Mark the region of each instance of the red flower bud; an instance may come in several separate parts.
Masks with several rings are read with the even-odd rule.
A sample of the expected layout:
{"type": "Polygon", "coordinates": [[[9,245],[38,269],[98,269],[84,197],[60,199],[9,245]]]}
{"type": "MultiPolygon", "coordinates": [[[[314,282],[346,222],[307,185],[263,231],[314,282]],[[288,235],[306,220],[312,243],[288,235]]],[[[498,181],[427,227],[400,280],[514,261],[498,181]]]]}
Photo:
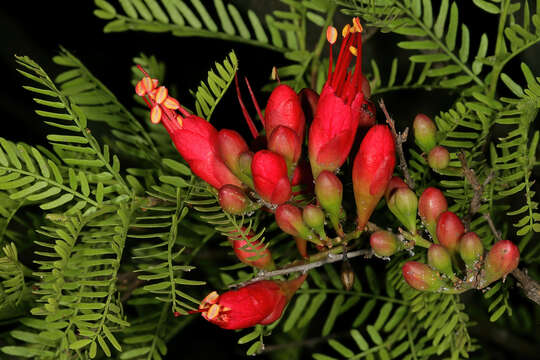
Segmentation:
{"type": "Polygon", "coordinates": [[[436,227],[437,238],[440,244],[446,247],[451,253],[453,253],[458,249],[459,241],[461,237],[464,233],[465,229],[463,224],[458,216],[452,212],[447,211],[442,213],[439,217],[437,221],[437,229],[436,227]]]}
{"type": "Polygon", "coordinates": [[[411,189],[402,187],[394,190],[387,203],[388,207],[391,211],[406,228],[412,233],[416,233],[416,219],[418,200],[415,193],[411,189]]]}
{"type": "Polygon", "coordinates": [[[283,157],[271,151],[265,150],[261,150],[254,155],[251,165],[252,172],[255,189],[261,198],[273,204],[281,204],[289,200],[292,191],[287,172],[287,166],[283,157]]]}
{"type": "Polygon", "coordinates": [[[186,161],[194,173],[209,184],[218,189],[226,184],[230,184],[238,186],[242,185],[241,181],[232,173],[222,160],[219,154],[217,146],[217,130],[209,123],[205,120],[195,115],[190,115],[183,118],[181,125],[178,121],[163,117],[163,124],[171,137],[178,151],[186,161]]]}
{"type": "Polygon", "coordinates": [[[272,92],[269,98],[265,111],[265,124],[266,136],[269,141],[274,130],[279,126],[284,126],[289,128],[295,132],[301,141],[304,137],[305,119],[300,102],[299,97],[293,89],[287,85],[281,84],[276,87],[272,92]]]}
{"type": "Polygon", "coordinates": [[[179,103],[176,99],[169,96],[166,88],[162,86],[157,89],[157,80],[151,79],[143,69],[138,67],[146,76],[136,85],[136,93],[143,98],[151,110],[151,119],[153,123],[162,122],[173,141],[177,149],[195,174],[214,187],[218,189],[227,184],[241,186],[241,182],[227,167],[220,157],[217,146],[217,130],[205,120],[197,116],[189,114],[179,103]],[[182,115],[178,114],[178,110],[182,115]]]}
{"type": "Polygon", "coordinates": [[[397,176],[393,176],[390,180],[388,184],[387,188],[385,192],[385,199],[388,204],[390,197],[393,193],[393,192],[399,188],[409,188],[407,184],[399,177],[397,176]]]}
{"type": "MultiPolygon", "coordinates": [[[[242,236],[238,236],[234,237],[229,237],[230,242],[237,257],[241,262],[259,269],[263,269],[268,270],[274,267],[274,265],[271,253],[269,249],[265,248],[263,244],[260,244],[258,240],[254,240],[250,242],[246,241],[242,236]]],[[[247,237],[248,239],[252,239],[254,233],[250,233],[247,237]]]]}
{"type": "Polygon", "coordinates": [[[291,128],[279,125],[275,128],[269,138],[268,143],[268,149],[282,156],[286,161],[289,168],[294,164],[298,162],[301,154],[301,140],[291,128]]]}
{"type": "Polygon", "coordinates": [[[308,258],[307,249],[307,240],[304,239],[300,237],[294,237],[295,243],[298,251],[301,256],[306,259],[308,258]]]}
{"type": "Polygon", "coordinates": [[[209,294],[201,303],[199,307],[199,311],[205,319],[217,325],[222,328],[233,330],[246,328],[254,326],[258,324],[267,325],[277,320],[281,315],[286,305],[293,295],[296,290],[301,286],[307,275],[304,275],[296,279],[287,282],[265,280],[259,281],[245,286],[236,290],[228,291],[220,295],[215,291],[209,294]]]}
{"type": "Polygon", "coordinates": [[[484,248],[481,240],[475,232],[469,232],[464,234],[461,238],[459,242],[459,251],[460,255],[467,267],[471,267],[475,265],[481,258],[483,256],[484,248]]]}
{"type": "Polygon", "coordinates": [[[519,249],[514,243],[508,240],[501,240],[496,243],[493,246],[486,256],[483,273],[481,274],[480,289],[499,279],[505,276],[517,268],[520,257],[519,249]]]}
{"type": "Polygon", "coordinates": [[[240,165],[240,154],[248,152],[249,154],[249,149],[245,141],[239,133],[233,130],[223,129],[218,132],[217,145],[219,155],[224,162],[231,171],[246,184],[253,186],[252,178],[246,173],[242,171],[242,167],[240,165]]]}
{"type": "Polygon", "coordinates": [[[418,212],[422,221],[436,242],[437,240],[438,242],[436,232],[437,220],[440,214],[448,210],[448,208],[446,199],[443,194],[439,189],[432,187],[428,187],[421,195],[418,204],[418,212]]]}
{"type": "Polygon", "coordinates": [[[415,289],[422,291],[429,291],[433,292],[438,290],[445,285],[439,274],[427,265],[419,262],[411,261],[404,264],[402,268],[402,272],[405,280],[409,285],[415,289]]]}
{"type": "Polygon", "coordinates": [[[225,185],[219,189],[218,196],[219,202],[222,208],[227,212],[235,215],[239,215],[245,213],[251,202],[242,189],[236,186],[228,184],[229,185],[225,185]]]}
{"type": "Polygon", "coordinates": [[[448,250],[444,246],[437,244],[433,244],[429,247],[427,255],[428,264],[436,270],[450,277],[454,277],[454,273],[452,269],[452,263],[451,256],[448,250]]]}
{"type": "Polygon", "coordinates": [[[415,118],[413,122],[414,135],[416,144],[418,145],[423,152],[428,153],[436,146],[436,135],[437,129],[435,124],[427,115],[423,114],[418,114],[415,118]]]}
{"type": "Polygon", "coordinates": [[[398,240],[395,235],[390,232],[382,230],[380,230],[371,234],[370,239],[370,244],[375,254],[380,257],[386,257],[394,255],[400,248],[400,244],[398,240]]]}
{"type": "Polygon", "coordinates": [[[337,176],[329,171],[325,170],[320,173],[315,182],[315,193],[318,201],[323,209],[331,215],[337,218],[341,210],[342,199],[343,195],[343,185],[337,176]]]}
{"type": "Polygon", "coordinates": [[[449,166],[448,165],[450,160],[450,156],[448,151],[445,147],[441,146],[436,146],[429,152],[428,157],[428,163],[431,168],[435,170],[442,170],[449,166]]]}
{"type": "Polygon", "coordinates": [[[289,204],[282,204],[276,209],[275,216],[276,221],[281,230],[293,236],[298,237],[315,242],[319,242],[318,239],[315,239],[311,231],[304,222],[303,219],[301,210],[297,207],[293,205],[289,204]]]}
{"type": "Polygon", "coordinates": [[[393,137],[389,129],[386,125],[376,125],[369,129],[362,142],[354,161],[352,177],[358,217],[358,228],[363,229],[367,223],[372,213],[380,199],[384,194],[391,178],[395,165],[395,149],[393,137]]]}

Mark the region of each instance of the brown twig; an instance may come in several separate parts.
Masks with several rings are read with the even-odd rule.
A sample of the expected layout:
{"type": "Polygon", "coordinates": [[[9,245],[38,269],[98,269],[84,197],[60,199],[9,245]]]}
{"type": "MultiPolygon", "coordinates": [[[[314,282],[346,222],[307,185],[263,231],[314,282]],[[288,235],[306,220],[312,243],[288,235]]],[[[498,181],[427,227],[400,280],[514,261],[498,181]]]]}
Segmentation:
{"type": "MultiPolygon", "coordinates": [[[[255,282],[271,278],[277,276],[285,275],[297,272],[305,273],[312,269],[328,264],[343,260],[343,253],[337,254],[331,251],[328,251],[325,257],[321,259],[304,263],[297,265],[283,268],[268,272],[264,271],[259,272],[257,276],[250,280],[243,282],[230,285],[230,288],[242,287],[255,282]]],[[[372,256],[372,249],[359,250],[348,252],[346,256],[349,259],[360,256],[363,256],[368,258],[372,256]]],[[[321,257],[317,253],[316,258],[321,257]]]]}
{"type": "MultiPolygon", "coordinates": [[[[474,193],[469,212],[470,217],[480,210],[482,196],[484,188],[494,176],[493,171],[489,174],[484,183],[480,184],[474,171],[467,166],[464,152],[458,153],[458,158],[460,159],[465,176],[473,188],[474,193]]],[[[518,286],[522,288],[525,296],[540,306],[540,284],[527,275],[526,270],[524,271],[516,268],[511,273],[518,282],[518,286]]],[[[489,212],[482,215],[486,220],[497,241],[502,240],[501,233],[496,228],[489,212]]]]}
{"type": "Polygon", "coordinates": [[[415,188],[415,184],[409,173],[408,168],[403,149],[403,145],[406,141],[408,136],[408,126],[402,133],[398,133],[395,127],[395,123],[389,114],[384,103],[383,99],[379,100],[379,105],[385,115],[387,122],[391,130],[399,157],[399,167],[405,178],[405,181],[410,188],[413,189],[415,188]]]}

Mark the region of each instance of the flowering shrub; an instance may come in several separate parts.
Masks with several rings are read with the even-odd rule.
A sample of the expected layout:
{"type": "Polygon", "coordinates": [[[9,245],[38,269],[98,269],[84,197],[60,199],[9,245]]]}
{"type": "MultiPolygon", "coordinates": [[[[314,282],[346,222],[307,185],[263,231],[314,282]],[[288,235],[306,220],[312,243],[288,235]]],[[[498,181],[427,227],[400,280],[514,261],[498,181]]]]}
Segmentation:
{"type": "MultiPolygon", "coordinates": [[[[373,358],[389,359],[468,358],[477,352],[490,359],[485,337],[486,319],[517,334],[538,315],[540,288],[536,279],[540,257],[534,234],[540,230],[533,176],[539,133],[533,126],[540,102],[540,83],[526,63],[514,79],[504,71],[508,62],[539,41],[540,6],[518,1],[475,0],[467,6],[500,19],[493,39],[475,34],[460,22],[462,3],[443,1],[378,1],[282,0],[289,10],[274,10],[264,16],[219,0],[207,4],[200,1],[95,0],[95,16],[106,21],[105,32],[140,31],[171,33],[162,36],[199,37],[230,40],[282,53],[290,64],[277,68],[261,63],[261,71],[274,74],[263,90],[252,87],[240,64],[245,60],[232,51],[212,69],[188,99],[174,89],[188,85],[163,76],[164,63],[144,55],[133,59],[133,84],[124,87],[135,96],[135,105],[129,110],[73,55],[64,48],[54,60],[66,70],[54,78],[28,56],[16,56],[17,68],[51,130],[48,148],[0,139],[0,314],[5,334],[0,349],[9,358],[63,359],[173,359],[199,340],[189,331],[200,329],[223,335],[213,348],[200,348],[201,358],[212,357],[231,336],[238,336],[237,347],[248,354],[280,358],[278,350],[291,348],[290,358],[373,358]],[[452,96],[451,106],[430,114],[386,94],[404,90],[428,92],[435,89],[452,96]],[[397,58],[381,72],[377,39],[386,39],[388,32],[400,37],[396,47],[415,52],[402,54],[410,66],[403,74],[397,58]],[[246,123],[213,121],[234,118],[219,106],[231,98],[246,123]],[[308,41],[307,31],[320,35],[314,44],[308,41]],[[106,135],[91,130],[100,121],[106,135]],[[415,114],[410,120],[400,114],[408,111],[415,114]]],[[[538,332],[531,331],[529,340],[538,341],[538,332]]]]}

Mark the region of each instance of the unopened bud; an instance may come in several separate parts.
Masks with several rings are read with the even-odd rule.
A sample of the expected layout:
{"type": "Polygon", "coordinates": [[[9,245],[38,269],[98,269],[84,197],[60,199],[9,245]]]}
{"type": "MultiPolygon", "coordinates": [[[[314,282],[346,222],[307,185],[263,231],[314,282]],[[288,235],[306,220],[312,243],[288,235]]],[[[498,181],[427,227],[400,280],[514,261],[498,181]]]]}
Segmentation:
{"type": "Polygon", "coordinates": [[[409,285],[415,289],[422,291],[428,291],[433,292],[438,290],[445,285],[444,281],[441,279],[440,274],[432,269],[428,265],[415,261],[411,261],[404,264],[402,268],[402,272],[405,280],[409,285]]]}
{"type": "Polygon", "coordinates": [[[416,233],[416,217],[418,204],[418,200],[415,193],[407,187],[407,188],[402,187],[394,190],[394,191],[390,196],[388,203],[387,202],[388,207],[391,211],[406,228],[412,233],[416,233]]]}
{"type": "Polygon", "coordinates": [[[311,231],[304,222],[302,217],[302,213],[300,209],[294,205],[288,204],[283,204],[278,206],[275,213],[275,217],[277,224],[281,230],[293,236],[298,237],[315,242],[318,242],[318,238],[314,237],[311,231]]]}
{"type": "Polygon", "coordinates": [[[388,204],[390,197],[394,192],[396,190],[399,188],[408,188],[408,186],[401,178],[397,176],[393,176],[390,180],[386,189],[385,194],[385,199],[388,204]]]}
{"type": "Polygon", "coordinates": [[[501,240],[495,243],[487,255],[484,264],[484,269],[481,276],[480,289],[495,281],[505,276],[517,268],[520,257],[519,249],[514,243],[508,240],[501,240]]]}
{"type": "Polygon", "coordinates": [[[413,122],[414,135],[416,144],[418,145],[423,152],[428,153],[436,146],[436,135],[437,129],[435,124],[427,115],[423,114],[418,114],[415,118],[413,122]]]}
{"type": "Polygon", "coordinates": [[[297,163],[301,153],[301,140],[295,132],[295,131],[288,127],[279,124],[273,131],[268,140],[268,149],[282,156],[286,160],[288,168],[290,169],[292,165],[297,163]]]}
{"type": "Polygon", "coordinates": [[[481,258],[484,252],[484,248],[481,240],[476,233],[472,232],[468,232],[462,236],[459,242],[459,253],[462,259],[467,267],[471,267],[475,265],[481,258]]]}
{"type": "Polygon", "coordinates": [[[257,240],[253,238],[254,234],[250,233],[247,237],[248,241],[243,236],[229,237],[231,243],[236,256],[241,262],[259,269],[269,270],[273,268],[274,264],[270,250],[267,248],[257,240]]]}
{"type": "Polygon", "coordinates": [[[445,147],[441,146],[436,146],[429,152],[428,157],[428,163],[431,168],[435,170],[442,170],[449,166],[448,165],[450,160],[450,155],[448,151],[445,147]]]}
{"type": "Polygon", "coordinates": [[[218,196],[219,202],[223,210],[231,214],[238,215],[245,213],[251,202],[242,189],[234,185],[227,184],[227,185],[222,186],[219,190],[218,196]]]}
{"type": "Polygon", "coordinates": [[[376,256],[381,257],[386,257],[394,255],[398,251],[400,247],[400,242],[393,233],[384,230],[380,230],[371,234],[370,239],[370,244],[376,256]]]}
{"type": "Polygon", "coordinates": [[[428,250],[427,256],[428,264],[436,270],[450,277],[454,277],[454,273],[452,267],[452,263],[451,256],[448,250],[444,246],[437,244],[432,244],[428,250]]]}
{"type": "Polygon", "coordinates": [[[305,223],[311,228],[315,230],[318,234],[324,233],[324,228],[325,216],[323,211],[317,206],[311,204],[304,207],[302,215],[305,223]]]}
{"type": "Polygon", "coordinates": [[[422,221],[436,242],[437,240],[436,229],[437,219],[441,213],[447,211],[448,207],[446,199],[443,194],[439,189],[432,187],[428,187],[421,195],[418,204],[418,212],[422,221]]]}
{"type": "Polygon", "coordinates": [[[339,216],[342,202],[343,190],[343,185],[337,176],[329,171],[325,170],[320,173],[315,182],[315,194],[322,208],[330,214],[335,216],[339,216]]]}
{"type": "Polygon", "coordinates": [[[446,211],[439,216],[437,223],[437,238],[440,244],[444,246],[448,249],[450,253],[454,253],[458,249],[459,241],[465,230],[464,226],[458,216],[452,212],[446,211]]]}

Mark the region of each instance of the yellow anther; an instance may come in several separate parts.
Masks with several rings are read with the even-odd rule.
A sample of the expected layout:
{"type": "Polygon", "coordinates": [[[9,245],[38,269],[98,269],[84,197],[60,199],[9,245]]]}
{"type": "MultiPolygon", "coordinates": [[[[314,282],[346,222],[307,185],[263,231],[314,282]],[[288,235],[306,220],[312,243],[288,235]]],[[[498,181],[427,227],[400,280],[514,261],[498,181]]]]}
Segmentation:
{"type": "Polygon", "coordinates": [[[355,30],[355,32],[362,32],[363,30],[363,28],[358,17],[354,17],[356,18],[353,18],[353,27],[355,30]]]}
{"type": "Polygon", "coordinates": [[[346,24],[342,30],[342,36],[345,37],[349,34],[351,27],[349,24],[346,24]]]}
{"type": "Polygon", "coordinates": [[[352,46],[351,47],[350,45],[349,50],[354,56],[357,56],[358,51],[356,50],[358,49],[352,46]]]}
{"type": "Polygon", "coordinates": [[[166,99],[168,96],[168,91],[166,87],[162,86],[158,88],[155,95],[155,100],[158,104],[162,104],[166,99]]]}
{"type": "Polygon", "coordinates": [[[169,97],[166,98],[163,103],[164,106],[169,109],[174,110],[178,109],[180,106],[179,102],[176,99],[169,96],[169,97]]]}
{"type": "Polygon", "coordinates": [[[135,88],[136,94],[140,96],[144,96],[146,92],[146,91],[144,87],[143,80],[142,80],[137,83],[135,88]]]}
{"type": "MultiPolygon", "coordinates": [[[[219,298],[219,294],[215,291],[213,291],[207,295],[202,301],[203,303],[216,304],[219,298]]],[[[181,117],[179,116],[177,117],[181,119],[181,117]]]]}
{"type": "Polygon", "coordinates": [[[210,320],[215,318],[219,315],[220,311],[220,306],[217,304],[213,304],[209,309],[207,313],[207,318],[210,320]]]}
{"type": "Polygon", "coordinates": [[[162,111],[159,105],[154,105],[151,111],[151,122],[155,124],[158,124],[161,120],[162,115],[162,111]]]}
{"type": "Polygon", "coordinates": [[[278,79],[278,72],[276,67],[274,66],[273,65],[271,75],[271,79],[274,80],[278,79]]]}
{"type": "Polygon", "coordinates": [[[144,77],[142,80],[143,86],[146,92],[147,93],[151,92],[157,85],[157,81],[158,80],[154,81],[156,79],[152,79],[148,77],[144,77]]]}
{"type": "Polygon", "coordinates": [[[183,119],[179,114],[177,117],[177,120],[181,128],[183,127],[183,119]]]}
{"type": "Polygon", "coordinates": [[[332,26],[328,26],[327,28],[326,35],[327,39],[330,44],[334,44],[335,43],[337,39],[338,33],[336,28],[332,26]]]}

